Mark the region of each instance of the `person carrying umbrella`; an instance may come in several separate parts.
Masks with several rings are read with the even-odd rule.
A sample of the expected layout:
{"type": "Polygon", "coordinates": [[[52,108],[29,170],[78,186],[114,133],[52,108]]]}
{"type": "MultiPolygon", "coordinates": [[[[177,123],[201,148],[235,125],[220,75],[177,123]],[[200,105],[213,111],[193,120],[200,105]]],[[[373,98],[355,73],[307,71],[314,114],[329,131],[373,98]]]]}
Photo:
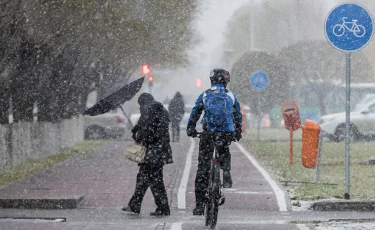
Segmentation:
{"type": "Polygon", "coordinates": [[[138,143],[142,143],[146,148],[146,155],[143,163],[139,164],[140,166],[136,181],[136,186],[135,191],[127,206],[122,208],[123,211],[139,214],[141,209],[141,204],[148,187],[150,187],[157,207],[155,211],[150,213],[151,216],[166,216],[170,215],[170,209],[168,204],[168,200],[163,179],[163,165],[173,163],[169,132],[169,116],[168,112],[160,102],[155,101],[152,95],[148,93],[142,93],[138,99],[141,115],[137,123],[132,130],[134,140],[138,143]]]}
{"type": "Polygon", "coordinates": [[[180,125],[185,111],[184,107],[185,107],[183,98],[180,92],[177,92],[173,98],[170,102],[168,108],[170,115],[172,130],[172,142],[179,142],[180,132],[180,125]]]}

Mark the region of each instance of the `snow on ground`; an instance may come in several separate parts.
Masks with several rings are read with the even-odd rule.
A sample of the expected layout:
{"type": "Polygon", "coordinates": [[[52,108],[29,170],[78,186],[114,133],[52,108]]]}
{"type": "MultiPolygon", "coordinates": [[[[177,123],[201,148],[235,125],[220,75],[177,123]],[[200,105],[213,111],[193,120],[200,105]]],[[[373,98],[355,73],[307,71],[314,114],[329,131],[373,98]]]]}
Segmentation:
{"type": "Polygon", "coordinates": [[[375,229],[375,223],[371,222],[372,223],[354,222],[356,223],[348,222],[325,222],[318,224],[318,226],[314,229],[317,230],[371,230],[375,229]]]}
{"type": "Polygon", "coordinates": [[[312,210],[312,208],[311,208],[314,203],[320,201],[335,201],[340,200],[342,199],[338,199],[333,197],[332,198],[316,200],[292,200],[291,203],[294,204],[299,204],[299,206],[293,205],[292,206],[292,211],[303,211],[312,210]]]}

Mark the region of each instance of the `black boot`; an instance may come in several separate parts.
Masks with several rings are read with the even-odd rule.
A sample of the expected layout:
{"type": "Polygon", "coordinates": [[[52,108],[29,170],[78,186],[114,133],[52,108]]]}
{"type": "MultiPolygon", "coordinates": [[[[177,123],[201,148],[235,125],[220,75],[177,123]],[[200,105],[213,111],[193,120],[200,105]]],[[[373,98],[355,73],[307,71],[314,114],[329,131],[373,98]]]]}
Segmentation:
{"type": "Polygon", "coordinates": [[[140,212],[140,210],[135,210],[129,207],[130,206],[126,206],[121,209],[122,211],[134,214],[139,214],[140,212]]]}
{"type": "Polygon", "coordinates": [[[150,216],[162,217],[163,216],[168,216],[170,215],[170,211],[163,211],[157,210],[155,211],[150,213],[150,216]]]}
{"type": "Polygon", "coordinates": [[[199,215],[197,216],[201,215],[204,215],[204,206],[197,205],[193,210],[193,215],[199,215]]]}
{"type": "Polygon", "coordinates": [[[231,188],[232,186],[232,181],[231,174],[229,170],[224,170],[223,173],[223,188],[231,188]]]}

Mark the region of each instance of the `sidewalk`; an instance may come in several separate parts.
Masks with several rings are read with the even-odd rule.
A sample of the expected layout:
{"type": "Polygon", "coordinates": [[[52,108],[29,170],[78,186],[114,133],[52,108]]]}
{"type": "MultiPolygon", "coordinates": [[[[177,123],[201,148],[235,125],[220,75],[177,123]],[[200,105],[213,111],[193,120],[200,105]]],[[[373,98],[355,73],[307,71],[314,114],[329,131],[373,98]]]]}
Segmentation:
{"type": "MultiPolygon", "coordinates": [[[[4,208],[49,209],[99,208],[108,207],[115,207],[119,209],[128,202],[135,189],[136,176],[138,171],[138,167],[136,163],[126,160],[123,155],[123,151],[126,145],[130,143],[129,141],[122,141],[118,140],[110,143],[95,150],[94,152],[82,155],[78,155],[47,170],[37,173],[26,178],[4,187],[0,192],[0,207],[4,208]]],[[[172,201],[172,191],[175,185],[179,171],[189,144],[188,140],[183,140],[183,143],[172,144],[173,151],[173,155],[175,163],[164,167],[164,178],[170,204],[172,201]]],[[[154,201],[150,192],[148,192],[145,197],[142,208],[155,208],[154,201]]]]}

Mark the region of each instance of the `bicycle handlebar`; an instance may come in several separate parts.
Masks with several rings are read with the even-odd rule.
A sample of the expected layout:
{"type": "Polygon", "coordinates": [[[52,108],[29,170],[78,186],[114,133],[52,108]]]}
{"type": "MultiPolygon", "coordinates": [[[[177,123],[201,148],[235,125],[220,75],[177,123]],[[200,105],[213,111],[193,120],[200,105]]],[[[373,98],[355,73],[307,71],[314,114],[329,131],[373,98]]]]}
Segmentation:
{"type": "MultiPolygon", "coordinates": [[[[195,133],[198,134],[194,137],[192,138],[197,138],[195,137],[200,138],[203,134],[203,132],[199,132],[195,133]]],[[[237,142],[236,137],[235,139],[234,135],[232,141],[235,142],[237,142]]]]}

